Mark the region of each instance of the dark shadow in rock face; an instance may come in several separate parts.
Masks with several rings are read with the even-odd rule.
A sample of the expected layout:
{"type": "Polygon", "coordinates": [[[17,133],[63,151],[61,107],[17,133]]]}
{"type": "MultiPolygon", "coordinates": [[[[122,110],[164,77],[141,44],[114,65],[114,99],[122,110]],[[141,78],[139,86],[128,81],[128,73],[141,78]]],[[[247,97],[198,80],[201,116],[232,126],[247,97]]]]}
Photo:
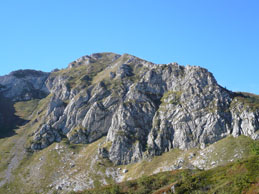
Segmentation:
{"type": "Polygon", "coordinates": [[[11,136],[15,134],[15,129],[16,129],[20,126],[25,124],[27,121],[15,115],[14,101],[13,103],[10,99],[3,97],[0,93],[0,138],[10,137],[11,136]]]}

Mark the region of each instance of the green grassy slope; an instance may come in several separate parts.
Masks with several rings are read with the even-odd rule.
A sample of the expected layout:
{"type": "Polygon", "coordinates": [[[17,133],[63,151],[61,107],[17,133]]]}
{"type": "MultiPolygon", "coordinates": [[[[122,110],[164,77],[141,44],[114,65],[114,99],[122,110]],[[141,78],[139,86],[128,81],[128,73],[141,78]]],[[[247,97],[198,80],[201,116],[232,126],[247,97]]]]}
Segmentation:
{"type": "Polygon", "coordinates": [[[167,172],[163,172],[150,176],[145,176],[138,179],[117,184],[76,193],[80,194],[96,194],[103,193],[118,194],[122,193],[133,194],[144,194],[153,193],[157,194],[168,193],[190,194],[207,193],[220,193],[218,194],[227,193],[236,194],[240,193],[255,194],[259,193],[259,142],[254,142],[250,147],[250,156],[246,159],[236,161],[223,166],[221,166],[208,170],[178,170],[167,172]]]}

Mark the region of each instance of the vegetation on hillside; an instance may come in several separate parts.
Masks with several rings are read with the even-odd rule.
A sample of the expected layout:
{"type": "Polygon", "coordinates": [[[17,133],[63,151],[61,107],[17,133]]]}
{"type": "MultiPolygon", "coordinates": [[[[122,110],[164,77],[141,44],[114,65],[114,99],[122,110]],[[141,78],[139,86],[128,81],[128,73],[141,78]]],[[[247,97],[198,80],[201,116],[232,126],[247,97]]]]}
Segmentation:
{"type": "Polygon", "coordinates": [[[233,97],[235,98],[233,99],[238,101],[236,102],[242,102],[245,106],[250,108],[254,111],[259,109],[259,95],[251,94],[252,93],[240,92],[236,92],[238,93],[234,93],[233,97]]]}
{"type": "Polygon", "coordinates": [[[220,194],[225,193],[240,193],[254,194],[259,193],[259,142],[257,141],[251,144],[251,155],[249,158],[230,163],[224,166],[220,166],[209,170],[191,170],[187,169],[183,170],[176,170],[169,172],[163,172],[150,176],[145,176],[138,179],[121,183],[93,189],[80,192],[76,192],[79,194],[97,194],[101,193],[112,194],[120,194],[124,193],[129,194],[145,194],[152,193],[157,194],[168,193],[187,194],[212,193],[216,193],[220,194]]]}

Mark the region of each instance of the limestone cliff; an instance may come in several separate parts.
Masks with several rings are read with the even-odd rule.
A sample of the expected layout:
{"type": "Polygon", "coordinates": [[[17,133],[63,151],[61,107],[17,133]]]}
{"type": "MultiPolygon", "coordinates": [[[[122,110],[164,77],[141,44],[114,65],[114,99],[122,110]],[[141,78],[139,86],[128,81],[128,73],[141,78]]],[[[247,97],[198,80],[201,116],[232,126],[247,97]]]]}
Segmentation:
{"type": "Polygon", "coordinates": [[[211,144],[229,135],[238,136],[243,134],[254,139],[259,139],[259,110],[255,103],[250,103],[251,99],[258,102],[258,97],[250,94],[234,93],[221,87],[209,71],[197,66],[181,66],[176,63],[164,64],[155,64],[127,54],[121,55],[110,53],[99,53],[88,56],[84,56],[69,64],[68,68],[48,74],[32,72],[30,77],[22,72],[15,72],[7,77],[0,77],[1,90],[5,97],[16,100],[26,100],[37,97],[43,98],[48,93],[48,105],[43,112],[38,112],[39,115],[45,113],[38,121],[40,127],[35,129],[31,146],[32,151],[43,149],[53,143],[61,141],[62,137],[66,137],[72,143],[91,143],[106,135],[106,143],[99,145],[99,154],[117,164],[126,164],[138,161],[155,155],[159,155],[172,149],[177,148],[184,150],[196,147],[204,148],[207,144],[211,144]],[[17,82],[9,81],[10,79],[17,80],[23,80],[17,82]],[[20,84],[12,86],[12,83],[20,84]]]}

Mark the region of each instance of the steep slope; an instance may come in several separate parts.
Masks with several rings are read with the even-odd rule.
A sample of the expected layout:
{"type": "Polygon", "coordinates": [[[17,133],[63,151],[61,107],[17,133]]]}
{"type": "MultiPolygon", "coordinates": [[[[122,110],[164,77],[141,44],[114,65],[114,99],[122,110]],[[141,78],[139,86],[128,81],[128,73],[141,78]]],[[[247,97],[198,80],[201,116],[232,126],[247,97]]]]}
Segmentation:
{"type": "MultiPolygon", "coordinates": [[[[219,86],[211,73],[201,67],[181,66],[175,63],[161,65],[151,63],[128,54],[120,55],[112,53],[97,53],[89,56],[85,56],[69,64],[68,68],[50,73],[46,73],[29,70],[25,70],[14,72],[6,76],[0,77],[1,88],[0,93],[9,103],[0,103],[1,107],[6,106],[12,116],[20,122],[8,122],[14,124],[7,131],[16,131],[15,135],[0,139],[0,193],[50,193],[54,192],[65,193],[72,190],[77,191],[137,178],[143,175],[151,175],[158,172],[179,169],[208,169],[250,156],[250,146],[258,139],[259,119],[259,98],[255,95],[244,93],[234,93],[219,86]]],[[[6,111],[2,108],[0,112],[0,127],[1,131],[9,116],[2,116],[6,111]]]]}
{"type": "Polygon", "coordinates": [[[46,87],[45,82],[50,74],[32,70],[19,70],[13,72],[8,75],[4,76],[0,76],[0,145],[0,178],[0,187],[8,183],[13,181],[13,172],[19,165],[22,160],[26,154],[25,145],[28,137],[28,133],[30,128],[31,123],[27,124],[31,119],[30,117],[37,107],[40,98],[46,97],[49,93],[46,87]],[[5,138],[9,136],[12,137],[5,138]]]}
{"type": "Polygon", "coordinates": [[[14,129],[18,126],[23,124],[27,121],[22,119],[15,115],[15,111],[14,106],[15,102],[20,101],[24,101],[34,99],[38,99],[46,97],[50,93],[46,87],[45,82],[50,74],[39,71],[31,70],[19,70],[13,72],[8,75],[4,76],[0,76],[0,138],[12,135],[14,134],[14,129]]]}
{"type": "Polygon", "coordinates": [[[259,117],[259,110],[253,106],[245,105],[243,101],[238,101],[237,95],[219,86],[211,73],[201,67],[181,66],[175,63],[164,65],[157,65],[127,54],[121,56],[113,53],[100,53],[89,56],[85,56],[70,64],[67,69],[51,74],[46,83],[51,95],[45,116],[41,121],[41,126],[35,133],[31,149],[36,150],[45,148],[54,142],[59,142],[64,134],[73,143],[91,143],[107,135],[106,142],[112,145],[108,148],[100,148],[100,154],[117,164],[127,164],[177,148],[184,150],[197,147],[204,147],[221,139],[231,134],[235,136],[243,134],[254,139],[258,139],[259,117]]]}

